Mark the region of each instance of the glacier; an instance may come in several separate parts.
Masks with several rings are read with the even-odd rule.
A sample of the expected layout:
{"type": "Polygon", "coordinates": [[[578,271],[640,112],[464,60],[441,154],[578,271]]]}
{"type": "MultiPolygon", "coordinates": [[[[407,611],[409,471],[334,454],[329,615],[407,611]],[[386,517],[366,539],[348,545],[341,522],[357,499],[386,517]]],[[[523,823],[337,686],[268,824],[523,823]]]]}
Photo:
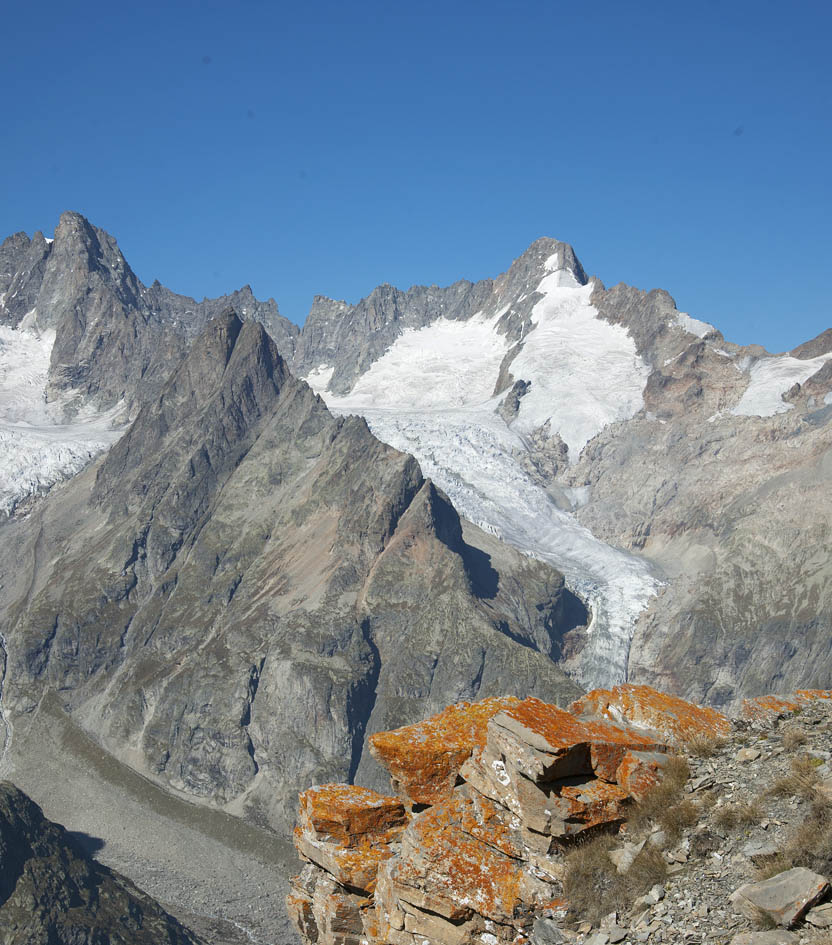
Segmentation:
{"type": "MultiPolygon", "coordinates": [[[[552,564],[564,574],[569,585],[589,606],[592,618],[576,675],[587,689],[626,681],[629,648],[637,619],[661,585],[647,561],[603,542],[556,504],[548,492],[525,472],[517,458],[528,449],[526,436],[544,424],[567,442],[573,462],[583,445],[607,424],[632,417],[643,405],[642,392],[649,373],[626,330],[603,321],[589,302],[592,287],[579,285],[568,271],[547,272],[537,290],[543,298],[532,308],[532,323],[510,368],[514,376],[532,381],[529,393],[521,400],[519,415],[509,426],[497,412],[500,399],[492,394],[508,342],[496,329],[505,308],[488,318],[481,312],[466,321],[440,319],[423,328],[406,330],[357,382],[347,396],[335,396],[324,390],[332,369],[324,363],[308,376],[333,413],[362,415],[377,438],[415,456],[426,474],[447,494],[462,516],[529,555],[552,564]]],[[[576,505],[586,501],[587,486],[576,490],[576,505]]]]}
{"type": "Polygon", "coordinates": [[[77,473],[95,456],[113,444],[123,432],[115,427],[123,413],[119,407],[102,414],[88,407],[69,422],[64,421],[60,403],[47,403],[46,390],[51,349],[54,343],[54,332],[0,327],[0,514],[10,515],[21,501],[32,495],[45,492],[58,482],[77,473]]]}

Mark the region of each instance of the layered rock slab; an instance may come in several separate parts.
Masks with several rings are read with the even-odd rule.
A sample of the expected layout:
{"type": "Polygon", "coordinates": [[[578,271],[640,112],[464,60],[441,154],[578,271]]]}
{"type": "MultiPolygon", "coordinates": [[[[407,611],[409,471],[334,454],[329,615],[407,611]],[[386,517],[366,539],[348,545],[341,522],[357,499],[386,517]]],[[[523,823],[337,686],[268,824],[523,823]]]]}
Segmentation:
{"type": "MultiPolygon", "coordinates": [[[[454,945],[477,941],[511,943],[529,937],[534,919],[566,909],[559,880],[559,853],[586,831],[617,828],[626,818],[631,803],[659,781],[667,757],[667,743],[656,734],[598,717],[583,719],[534,697],[455,705],[424,722],[372,737],[373,751],[389,768],[395,789],[411,807],[411,815],[378,858],[373,897],[337,881],[336,874],[319,860],[309,864],[295,881],[288,905],[303,940],[327,945],[342,941],[335,930],[347,912],[351,917],[347,941],[415,945],[423,940],[454,945]],[[413,772],[405,770],[408,750],[413,754],[413,772]]],[[[303,859],[309,860],[307,843],[314,831],[308,816],[309,792],[302,796],[296,845],[303,859]]],[[[395,798],[375,798],[372,810],[395,810],[395,798]]],[[[344,850],[354,849],[355,840],[343,834],[339,842],[344,850]]],[[[319,788],[328,797],[333,786],[319,788]]]]}

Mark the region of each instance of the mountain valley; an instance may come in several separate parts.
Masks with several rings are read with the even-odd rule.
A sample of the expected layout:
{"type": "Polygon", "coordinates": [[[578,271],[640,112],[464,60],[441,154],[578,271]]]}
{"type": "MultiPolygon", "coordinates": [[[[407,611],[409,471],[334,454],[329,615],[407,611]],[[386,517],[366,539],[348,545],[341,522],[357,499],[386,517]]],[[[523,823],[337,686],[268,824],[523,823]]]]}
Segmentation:
{"type": "Polygon", "coordinates": [[[679,311],[666,291],[605,286],[586,273],[570,245],[538,239],[497,279],[399,290],[385,284],[355,305],[317,296],[301,330],[246,289],[200,303],[136,278],[114,239],[76,213],[65,213],[52,239],[16,233],[0,246],[0,770],[51,818],[104,840],[97,859],[136,882],[213,945],[290,941],[285,898],[294,855],[288,843],[301,790],[340,781],[387,792],[387,774],[367,749],[371,735],[418,722],[454,703],[509,696],[565,706],[590,689],[640,682],[730,713],[749,697],[829,686],[832,669],[830,538],[832,534],[832,334],[827,332],[785,354],[730,343],[712,326],[679,311]]]}

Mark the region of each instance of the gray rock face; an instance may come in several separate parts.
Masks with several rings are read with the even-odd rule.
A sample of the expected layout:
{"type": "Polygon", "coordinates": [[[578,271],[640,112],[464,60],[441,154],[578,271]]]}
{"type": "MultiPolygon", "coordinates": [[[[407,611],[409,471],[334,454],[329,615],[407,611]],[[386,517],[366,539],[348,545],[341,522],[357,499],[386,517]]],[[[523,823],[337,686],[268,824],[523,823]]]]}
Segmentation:
{"type": "Polygon", "coordinates": [[[578,691],[555,665],[564,634],[587,616],[554,569],[513,552],[471,527],[464,534],[457,513],[410,457],[376,441],[361,418],[334,419],[307,385],[293,378],[262,326],[228,313],[208,325],[155,399],[144,405],[129,430],[107,456],[42,502],[31,516],[4,525],[0,571],[13,576],[0,591],[0,608],[8,655],[2,705],[15,719],[16,744],[25,744],[27,720],[45,692],[56,689],[75,718],[114,755],[158,783],[205,803],[225,805],[255,821],[284,831],[292,821],[297,788],[321,781],[356,778],[371,783],[380,776],[363,749],[366,734],[419,719],[453,701],[507,692],[567,701],[578,691]]]}
{"type": "Polygon", "coordinates": [[[0,247],[0,324],[16,327],[35,307],[44,274],[50,246],[38,230],[31,240],[22,232],[8,238],[0,247]]]}
{"type": "Polygon", "coordinates": [[[73,838],[60,826],[46,819],[41,809],[25,794],[7,780],[0,783],[0,945],[157,945],[162,942],[172,945],[200,945],[201,940],[164,911],[161,906],[121,875],[92,860],[83,851],[84,838],[73,838]]]}
{"type": "MultiPolygon", "coordinates": [[[[531,310],[538,297],[534,292],[543,260],[556,254],[560,266],[573,273],[577,284],[586,284],[587,278],[571,247],[553,239],[542,239],[535,242],[512,266],[509,271],[495,280],[488,279],[473,283],[463,280],[444,288],[415,286],[405,292],[386,284],[378,287],[367,297],[354,306],[317,296],[298,340],[292,367],[297,376],[304,376],[324,364],[334,368],[327,389],[336,394],[345,394],[351,390],[356,380],[383,354],[405,329],[423,328],[438,319],[465,320],[480,312],[491,315],[506,307],[499,330],[513,341],[518,341],[528,326],[531,310]]],[[[512,383],[507,374],[503,389],[512,383]]]]}
{"type": "Polygon", "coordinates": [[[274,301],[257,302],[248,286],[229,296],[199,303],[164,288],[157,283],[147,289],[130,269],[115,240],[76,213],[63,214],[50,244],[37,232],[32,240],[20,233],[6,240],[0,248],[0,324],[55,331],[49,382],[49,399],[66,402],[69,410],[90,403],[106,409],[122,401],[133,414],[145,399],[157,395],[193,338],[213,318],[232,303],[244,318],[263,322],[288,358],[293,352],[297,328],[279,315],[274,301]]]}

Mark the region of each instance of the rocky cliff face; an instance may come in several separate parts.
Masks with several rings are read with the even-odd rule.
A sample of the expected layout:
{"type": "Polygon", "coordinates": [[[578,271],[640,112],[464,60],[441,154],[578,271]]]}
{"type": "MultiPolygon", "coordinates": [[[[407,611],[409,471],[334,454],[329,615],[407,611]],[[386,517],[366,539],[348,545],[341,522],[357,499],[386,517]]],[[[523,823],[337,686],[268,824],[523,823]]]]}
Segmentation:
{"type": "Polygon", "coordinates": [[[454,706],[421,724],[373,736],[372,750],[391,772],[394,796],[343,785],[321,785],[302,793],[295,844],[304,866],[287,899],[290,915],[304,943],[420,943],[529,942],[536,944],[703,941],[751,945],[816,941],[814,929],[832,927],[829,881],[814,870],[829,871],[830,777],[828,757],[830,690],[748,700],[738,720],[645,687],[630,685],[593,692],[563,711],[534,699],[504,698],[454,706]],[[782,926],[776,939],[752,930],[761,927],[782,926]]]}
{"type": "Polygon", "coordinates": [[[161,945],[201,945],[202,941],[164,911],[161,906],[122,876],[97,863],[83,852],[84,838],[73,837],[63,828],[45,818],[40,808],[9,781],[0,783],[0,944],[5,945],[161,945]]]}
{"type": "Polygon", "coordinates": [[[381,775],[363,748],[367,734],[412,720],[449,702],[505,690],[569,700],[578,690],[554,664],[569,629],[587,619],[555,570],[506,549],[471,527],[464,531],[455,510],[410,457],[378,442],[359,418],[335,419],[306,384],[293,378],[262,326],[229,313],[209,324],[156,398],[146,403],[129,429],[108,455],[40,504],[32,514],[6,524],[0,557],[5,580],[0,599],[7,657],[2,708],[14,720],[16,749],[26,751],[26,730],[45,692],[58,691],[67,710],[116,757],[167,788],[203,802],[225,806],[256,822],[284,830],[292,820],[296,785],[359,776],[373,784],[381,775]]]}
{"type": "Polygon", "coordinates": [[[47,241],[39,231],[31,240],[23,232],[7,238],[0,248],[0,325],[54,332],[49,378],[48,398],[75,410],[91,403],[104,409],[122,403],[134,412],[145,398],[157,394],[196,333],[209,321],[232,303],[243,317],[263,322],[289,358],[292,354],[297,328],[278,314],[274,300],[258,303],[248,286],[231,296],[199,303],[169,291],[157,283],[147,289],[126,262],[114,238],[76,213],[63,213],[52,240],[47,241]]]}

